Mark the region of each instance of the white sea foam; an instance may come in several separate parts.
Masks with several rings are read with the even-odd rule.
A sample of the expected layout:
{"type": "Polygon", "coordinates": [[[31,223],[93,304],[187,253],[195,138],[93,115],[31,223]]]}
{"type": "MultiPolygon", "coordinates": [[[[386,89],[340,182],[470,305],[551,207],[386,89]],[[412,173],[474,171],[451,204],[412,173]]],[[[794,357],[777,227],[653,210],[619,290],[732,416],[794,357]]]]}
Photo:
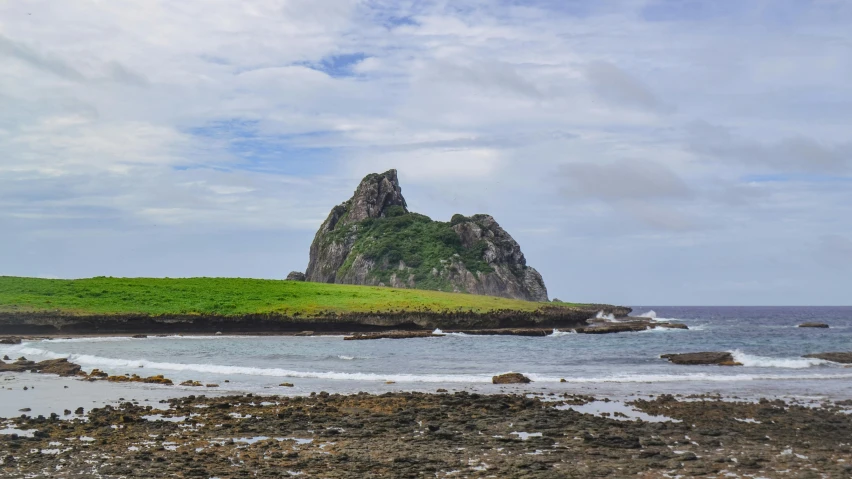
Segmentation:
{"type": "Polygon", "coordinates": [[[344,360],[352,360],[357,359],[353,356],[339,355],[337,355],[337,358],[344,360]]]}
{"type": "Polygon", "coordinates": [[[747,354],[739,350],[733,350],[731,353],[735,361],[741,363],[746,367],[775,368],[800,369],[805,369],[818,366],[831,364],[827,361],[813,358],[784,358],[766,357],[747,354]]]}
{"type": "Polygon", "coordinates": [[[605,314],[603,311],[599,311],[596,315],[597,320],[598,319],[603,319],[607,321],[615,321],[616,319],[613,314],[605,314]]]}
{"type": "Polygon", "coordinates": [[[561,331],[555,328],[554,328],[553,332],[549,335],[546,337],[560,337],[572,335],[577,334],[575,330],[565,331],[561,331]]]}
{"type": "Polygon", "coordinates": [[[649,311],[644,313],[638,316],[654,319],[658,318],[657,317],[657,315],[655,311],[653,310],[649,310],[649,311]]]}

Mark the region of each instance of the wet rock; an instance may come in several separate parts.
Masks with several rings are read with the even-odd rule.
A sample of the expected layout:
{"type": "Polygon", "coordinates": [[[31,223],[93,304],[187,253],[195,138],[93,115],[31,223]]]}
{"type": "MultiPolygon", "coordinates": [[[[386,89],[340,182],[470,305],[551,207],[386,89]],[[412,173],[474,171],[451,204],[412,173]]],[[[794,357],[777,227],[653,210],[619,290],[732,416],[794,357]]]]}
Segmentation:
{"type": "Polygon", "coordinates": [[[654,325],[656,328],[669,329],[680,329],[687,330],[689,329],[687,325],[680,323],[657,323],[654,325]]]}
{"type": "Polygon", "coordinates": [[[727,352],[699,352],[695,353],[669,354],[660,355],[661,358],[666,359],[675,364],[684,365],[710,365],[733,366],[741,366],[742,364],[735,361],[731,353],[727,352]]]}
{"type": "Polygon", "coordinates": [[[302,331],[298,333],[293,334],[295,335],[293,336],[305,337],[314,335],[314,331],[302,331]]]}
{"type": "Polygon", "coordinates": [[[70,362],[65,358],[41,361],[37,363],[22,358],[11,364],[7,364],[0,361],[0,372],[23,372],[27,371],[39,373],[51,374],[55,374],[66,377],[71,376],[75,376],[82,372],[79,365],[70,362]]]}
{"type": "Polygon", "coordinates": [[[105,379],[110,382],[132,382],[152,384],[171,385],[173,384],[172,380],[166,378],[162,375],[158,375],[147,377],[141,377],[135,374],[128,376],[127,375],[121,376],[109,376],[105,379]]]}
{"type": "Polygon", "coordinates": [[[280,387],[294,387],[294,384],[286,382],[279,384],[280,387]]]}
{"type": "MultiPolygon", "coordinates": [[[[21,344],[22,340],[20,338],[12,337],[6,337],[4,338],[0,338],[0,344],[11,345],[16,345],[21,344]]],[[[9,359],[5,358],[3,358],[7,360],[9,359]]]]}
{"type": "Polygon", "coordinates": [[[492,377],[492,384],[526,384],[532,382],[529,378],[519,373],[505,373],[507,374],[497,375],[492,377]]]}
{"type": "Polygon", "coordinates": [[[806,322],[798,325],[799,328],[827,328],[831,327],[829,325],[825,323],[815,322],[806,322]]]}
{"type": "Polygon", "coordinates": [[[205,387],[210,388],[215,388],[219,387],[219,384],[211,383],[207,384],[205,384],[205,387]]]}
{"type": "Polygon", "coordinates": [[[344,340],[361,340],[384,339],[404,339],[413,338],[440,337],[444,335],[440,334],[435,334],[430,331],[386,331],[388,332],[366,333],[357,333],[351,336],[344,337],[344,340]]]}
{"type": "Polygon", "coordinates": [[[201,382],[193,380],[187,380],[182,382],[178,385],[182,386],[197,387],[202,387],[203,385],[201,382]]]}
{"type": "Polygon", "coordinates": [[[517,336],[536,337],[547,336],[553,332],[553,328],[506,328],[504,329],[491,329],[469,330],[453,330],[448,332],[461,333],[471,335],[508,335],[517,336]]]}
{"type": "Polygon", "coordinates": [[[148,337],[146,334],[138,334],[130,336],[135,339],[144,339],[148,337]]]}
{"type": "Polygon", "coordinates": [[[846,364],[852,364],[852,352],[828,352],[822,353],[809,354],[802,357],[808,358],[812,358],[821,359],[834,362],[846,364]]]}

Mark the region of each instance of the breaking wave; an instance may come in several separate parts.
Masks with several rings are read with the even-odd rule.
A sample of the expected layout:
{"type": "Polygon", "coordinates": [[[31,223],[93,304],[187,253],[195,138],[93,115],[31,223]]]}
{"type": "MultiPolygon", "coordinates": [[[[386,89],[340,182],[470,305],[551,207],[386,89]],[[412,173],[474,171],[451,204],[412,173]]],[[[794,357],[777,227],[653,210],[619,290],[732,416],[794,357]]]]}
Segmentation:
{"type": "Polygon", "coordinates": [[[775,368],[800,369],[805,369],[817,366],[831,365],[831,363],[822,359],[808,358],[784,358],[766,357],[747,354],[739,350],[733,350],[731,353],[735,361],[741,363],[746,367],[775,368]]]}

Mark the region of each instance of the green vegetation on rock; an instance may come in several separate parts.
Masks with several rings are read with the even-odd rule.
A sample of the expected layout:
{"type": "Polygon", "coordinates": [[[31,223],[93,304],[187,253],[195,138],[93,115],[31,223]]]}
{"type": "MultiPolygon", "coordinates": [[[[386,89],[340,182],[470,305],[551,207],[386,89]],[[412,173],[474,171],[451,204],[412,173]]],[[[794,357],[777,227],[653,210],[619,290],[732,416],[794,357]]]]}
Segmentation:
{"type": "Polygon", "coordinates": [[[336,231],[330,241],[349,236],[356,230],[358,234],[346,261],[338,272],[339,277],[345,276],[358,256],[371,261],[380,266],[371,270],[368,277],[389,285],[391,275],[398,271],[400,263],[409,269],[404,272],[403,277],[413,276],[418,288],[442,291],[453,291],[453,285],[444,277],[437,274],[453,261],[462,262],[470,272],[490,273],[494,269],[483,260],[483,253],[487,246],[486,241],[480,241],[468,249],[463,246],[451,223],[435,221],[424,215],[406,212],[400,207],[390,207],[386,217],[369,218],[359,223],[349,225],[336,231]]]}
{"type": "Polygon", "coordinates": [[[459,311],[479,313],[498,310],[534,311],[542,307],[542,303],[477,295],[420,290],[274,280],[231,278],[124,278],[102,277],[72,280],[46,279],[0,276],[0,312],[57,312],[82,315],[105,314],[142,314],[154,316],[176,314],[211,314],[229,316],[269,313],[307,317],[331,313],[411,311],[459,311]]]}

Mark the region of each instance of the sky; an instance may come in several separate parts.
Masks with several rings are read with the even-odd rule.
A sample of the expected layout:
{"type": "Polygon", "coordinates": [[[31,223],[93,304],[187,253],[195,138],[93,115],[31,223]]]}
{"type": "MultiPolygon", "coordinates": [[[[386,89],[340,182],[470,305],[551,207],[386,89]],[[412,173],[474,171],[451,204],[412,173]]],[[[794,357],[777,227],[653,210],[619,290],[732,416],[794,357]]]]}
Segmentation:
{"type": "Polygon", "coordinates": [[[845,0],[466,0],[451,1],[387,0],[74,0],[19,0],[0,3],[0,275],[70,278],[97,276],[229,276],[279,278],[307,266],[309,242],[332,206],[347,199],[365,174],[396,168],[410,209],[445,222],[454,214],[490,213],[521,245],[529,263],[543,274],[551,299],[636,305],[850,305],[852,294],[852,2],[845,0]]]}

